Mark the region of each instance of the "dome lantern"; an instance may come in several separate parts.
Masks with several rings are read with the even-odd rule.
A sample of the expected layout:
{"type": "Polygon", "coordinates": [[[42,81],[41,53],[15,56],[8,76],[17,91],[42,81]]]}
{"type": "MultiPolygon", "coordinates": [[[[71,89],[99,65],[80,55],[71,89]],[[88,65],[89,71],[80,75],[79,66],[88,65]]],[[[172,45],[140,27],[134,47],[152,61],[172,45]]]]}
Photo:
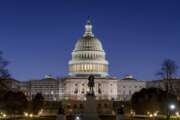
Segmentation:
{"type": "Polygon", "coordinates": [[[83,36],[85,37],[88,36],[94,37],[94,35],[92,31],[92,27],[93,27],[90,20],[87,20],[87,22],[85,26],[85,32],[83,36]]]}

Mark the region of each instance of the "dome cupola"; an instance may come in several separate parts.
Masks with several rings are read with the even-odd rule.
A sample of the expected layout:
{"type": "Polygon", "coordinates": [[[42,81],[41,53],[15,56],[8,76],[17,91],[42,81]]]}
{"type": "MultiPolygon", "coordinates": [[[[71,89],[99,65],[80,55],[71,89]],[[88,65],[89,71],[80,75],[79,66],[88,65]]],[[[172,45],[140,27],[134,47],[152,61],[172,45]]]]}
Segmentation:
{"type": "Polygon", "coordinates": [[[74,76],[86,76],[91,74],[96,75],[101,77],[103,76],[107,76],[108,74],[108,62],[105,58],[105,53],[101,43],[94,35],[92,31],[93,26],[92,25],[90,20],[88,20],[86,25],[85,26],[85,31],[83,36],[78,40],[72,53],[72,60],[69,61],[69,75],[74,76]]]}

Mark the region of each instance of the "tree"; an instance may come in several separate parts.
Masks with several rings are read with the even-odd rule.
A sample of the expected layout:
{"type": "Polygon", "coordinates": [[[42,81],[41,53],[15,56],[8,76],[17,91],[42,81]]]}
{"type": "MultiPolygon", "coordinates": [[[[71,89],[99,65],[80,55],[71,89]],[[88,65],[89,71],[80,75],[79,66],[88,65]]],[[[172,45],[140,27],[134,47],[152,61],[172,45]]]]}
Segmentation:
{"type": "Polygon", "coordinates": [[[171,96],[173,94],[175,95],[176,94],[176,90],[173,87],[173,80],[177,79],[176,78],[176,73],[178,68],[175,62],[176,61],[174,61],[170,59],[165,59],[161,67],[161,69],[159,73],[157,74],[161,76],[164,82],[164,84],[166,92],[165,103],[165,107],[167,119],[169,119],[169,105],[172,101],[171,96]]]}
{"type": "Polygon", "coordinates": [[[8,64],[8,60],[7,62],[2,56],[3,54],[0,50],[0,90],[9,88],[7,87],[6,82],[7,78],[11,77],[10,76],[9,72],[8,71],[6,68],[8,64]]]}
{"type": "Polygon", "coordinates": [[[12,91],[8,91],[4,96],[3,99],[4,103],[3,101],[4,105],[3,107],[8,113],[12,114],[15,114],[24,112],[27,108],[28,102],[26,98],[26,97],[23,92],[18,91],[16,92],[12,91]]]}
{"type": "Polygon", "coordinates": [[[8,64],[8,63],[2,56],[3,54],[0,50],[0,107],[1,109],[4,103],[3,98],[3,97],[6,93],[8,90],[8,84],[7,86],[8,82],[7,84],[8,81],[7,80],[10,75],[9,74],[7,69],[6,68],[8,64]]]}
{"type": "Polygon", "coordinates": [[[163,62],[163,64],[162,64],[160,72],[158,72],[158,75],[160,75],[164,81],[165,89],[167,92],[167,93],[171,92],[172,94],[173,90],[173,84],[172,86],[173,82],[172,80],[174,80],[176,75],[177,70],[178,68],[176,64],[173,60],[169,59],[165,59],[163,62]]]}
{"type": "MultiPolygon", "coordinates": [[[[167,104],[166,91],[164,91],[158,88],[146,88],[145,90],[145,88],[140,91],[133,94],[131,101],[132,107],[134,111],[138,114],[147,114],[147,112],[155,113],[153,112],[158,111],[162,113],[166,113],[166,108],[167,104]]],[[[169,98],[171,98],[171,102],[176,103],[176,96],[175,96],[171,94],[169,94],[169,98]]]]}
{"type": "Polygon", "coordinates": [[[37,93],[34,97],[32,101],[32,110],[34,114],[36,114],[43,108],[44,102],[44,98],[41,93],[37,93]]]}

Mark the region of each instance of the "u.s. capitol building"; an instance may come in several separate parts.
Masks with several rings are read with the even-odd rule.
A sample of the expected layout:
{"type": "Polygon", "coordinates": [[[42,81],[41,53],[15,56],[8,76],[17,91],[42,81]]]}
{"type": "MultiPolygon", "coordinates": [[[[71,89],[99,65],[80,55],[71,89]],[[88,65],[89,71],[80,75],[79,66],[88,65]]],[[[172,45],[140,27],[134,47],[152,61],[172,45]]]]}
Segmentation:
{"type": "Polygon", "coordinates": [[[65,79],[65,83],[64,88],[65,99],[84,99],[85,95],[88,90],[87,83],[87,79],[90,74],[94,75],[96,79],[95,80],[95,92],[97,99],[112,98],[116,99],[117,97],[117,80],[112,78],[108,75],[108,62],[106,58],[105,52],[101,43],[94,35],[92,31],[92,26],[90,21],[87,21],[87,23],[85,26],[85,31],[83,35],[77,42],[73,51],[72,52],[72,58],[69,62],[69,77],[65,79]]]}
{"type": "Polygon", "coordinates": [[[95,75],[95,94],[97,99],[120,100],[124,101],[125,100],[129,100],[134,92],[138,91],[146,87],[146,82],[141,80],[134,79],[132,75],[128,75],[122,79],[118,79],[109,75],[108,70],[108,61],[106,58],[106,54],[101,42],[98,38],[96,38],[92,30],[93,27],[89,19],[86,24],[84,33],[76,43],[74,48],[72,52],[72,57],[68,64],[69,66],[69,73],[67,77],[59,78],[54,78],[50,76],[46,76],[43,80],[32,80],[24,82],[19,82],[20,89],[27,95],[30,100],[35,94],[40,93],[44,96],[46,100],[51,101],[56,101],[64,99],[69,100],[69,99],[76,100],[85,100],[85,96],[88,90],[87,84],[88,80],[87,79],[89,75],[95,75]]]}

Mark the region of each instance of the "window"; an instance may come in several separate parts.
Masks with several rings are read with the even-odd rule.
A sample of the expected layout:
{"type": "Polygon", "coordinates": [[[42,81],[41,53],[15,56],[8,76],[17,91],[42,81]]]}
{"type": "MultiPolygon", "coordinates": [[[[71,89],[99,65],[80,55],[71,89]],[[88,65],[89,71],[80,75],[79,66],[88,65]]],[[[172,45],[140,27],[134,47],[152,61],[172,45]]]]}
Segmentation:
{"type": "Polygon", "coordinates": [[[85,92],[84,88],[83,88],[81,93],[84,94],[85,92]]]}
{"type": "Polygon", "coordinates": [[[78,93],[78,89],[76,88],[74,91],[75,95],[76,94],[78,93]]]}
{"type": "Polygon", "coordinates": [[[98,106],[99,110],[101,108],[101,104],[99,102],[98,106]]]}
{"type": "Polygon", "coordinates": [[[107,108],[108,106],[106,102],[104,105],[104,108],[107,108]]]}
{"type": "Polygon", "coordinates": [[[84,108],[83,104],[80,104],[79,108],[80,106],[80,109],[82,109],[84,108]]]}
{"type": "Polygon", "coordinates": [[[73,107],[75,110],[77,107],[77,105],[75,103],[73,107]]]}
{"type": "Polygon", "coordinates": [[[102,93],[100,87],[98,90],[99,95],[100,94],[102,93]]]}

